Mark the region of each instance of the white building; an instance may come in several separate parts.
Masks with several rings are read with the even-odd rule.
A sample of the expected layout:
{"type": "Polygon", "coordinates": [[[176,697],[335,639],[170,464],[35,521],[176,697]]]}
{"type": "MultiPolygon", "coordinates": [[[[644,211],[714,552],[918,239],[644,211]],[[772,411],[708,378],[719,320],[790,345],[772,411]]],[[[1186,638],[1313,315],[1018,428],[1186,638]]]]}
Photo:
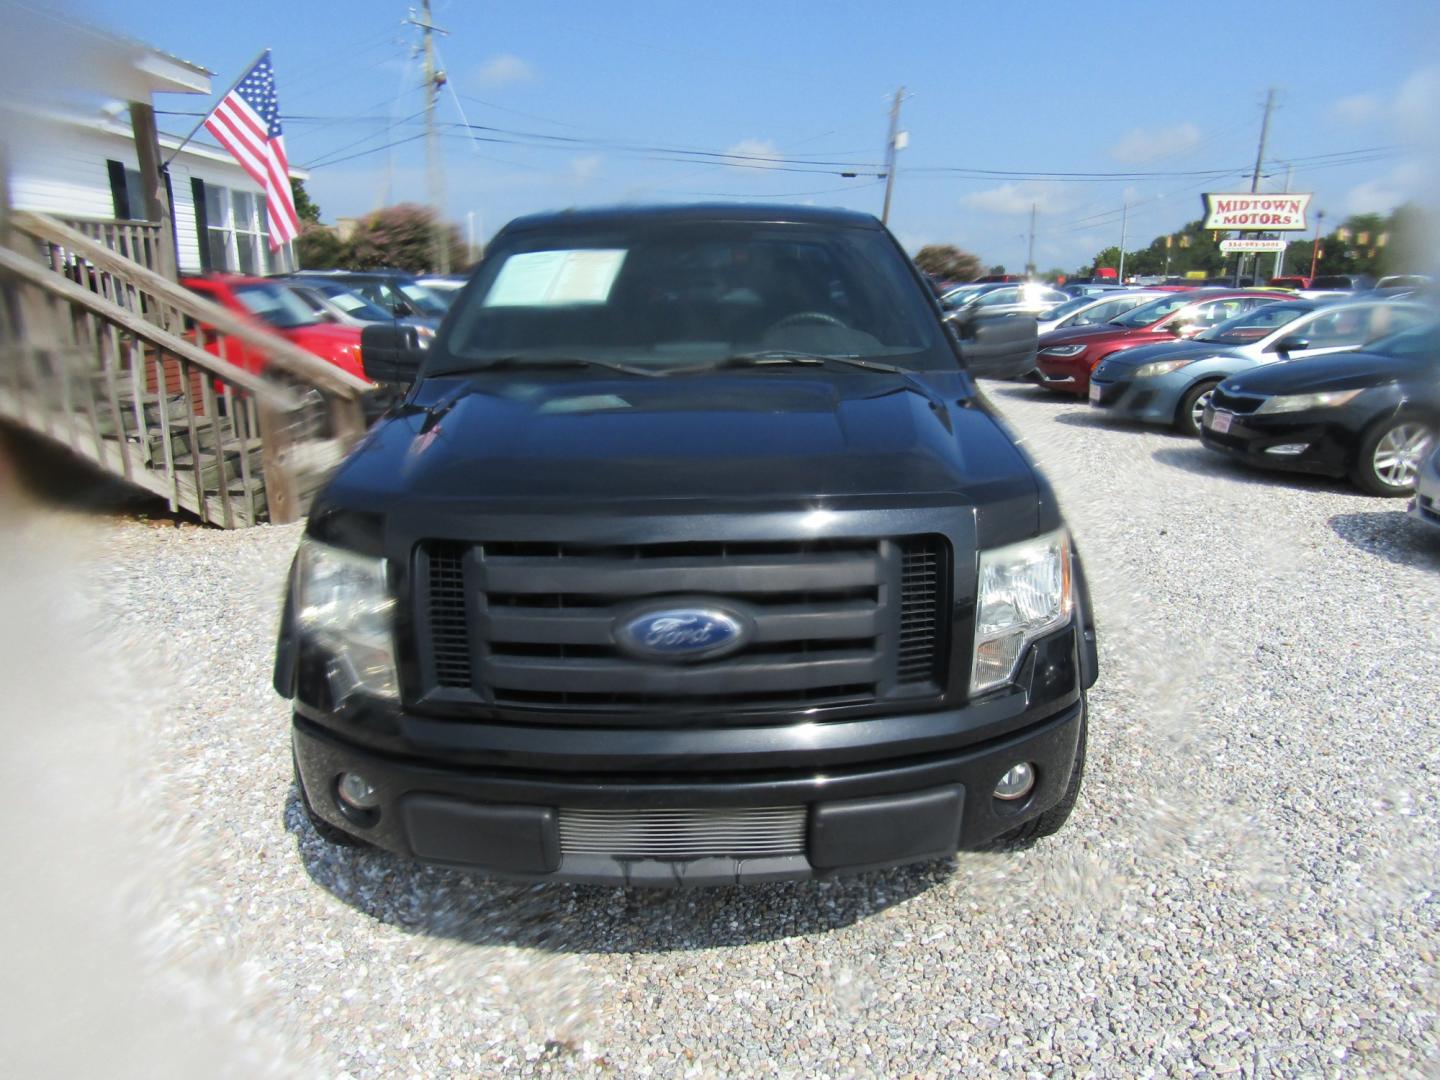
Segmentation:
{"type": "MultiPolygon", "coordinates": [[[[135,42],[87,31],[84,47],[90,82],[88,95],[57,108],[50,103],[8,101],[2,113],[9,202],[14,209],[40,212],[68,221],[129,220],[169,221],[180,273],[223,271],[266,274],[295,268],[292,246],[270,250],[263,191],[225,150],[192,142],[179,149],[179,137],[154,133],[152,94],[204,95],[206,102],[175,107],[191,112],[205,107],[211,94],[211,71],[135,42]],[[166,204],[148,205],[142,158],[147,136],[158,149],[158,166],[170,161],[161,173],[166,204]]],[[[291,169],[292,179],[308,178],[304,170],[291,169]]]]}

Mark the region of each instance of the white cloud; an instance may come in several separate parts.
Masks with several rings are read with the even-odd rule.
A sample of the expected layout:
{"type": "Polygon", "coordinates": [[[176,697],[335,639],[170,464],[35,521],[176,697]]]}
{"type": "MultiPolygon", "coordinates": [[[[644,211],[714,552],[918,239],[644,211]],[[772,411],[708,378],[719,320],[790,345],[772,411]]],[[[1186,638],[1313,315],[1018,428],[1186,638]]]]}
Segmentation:
{"type": "Polygon", "coordinates": [[[748,137],[727,148],[725,154],[745,159],[744,164],[761,168],[771,168],[775,167],[781,154],[773,140],[762,140],[748,137]]]}
{"type": "Polygon", "coordinates": [[[1376,213],[1387,213],[1405,200],[1419,197],[1425,190],[1423,169],[1415,163],[1407,163],[1399,166],[1383,176],[1364,181],[1353,187],[1346,193],[1344,203],[1347,214],[1376,213]]]}
{"type": "Polygon", "coordinates": [[[1336,119],[1351,125],[1364,125],[1374,120],[1383,112],[1384,106],[1380,99],[1375,94],[1358,94],[1343,98],[1334,103],[1331,110],[1336,119]]]}
{"type": "Polygon", "coordinates": [[[1431,67],[1417,70],[1408,77],[1397,93],[1394,104],[1395,119],[1404,135],[1418,142],[1429,142],[1433,145],[1437,128],[1440,124],[1440,68],[1431,67]]]}
{"type": "Polygon", "coordinates": [[[1014,215],[1028,214],[1033,204],[1042,215],[1063,212],[1069,208],[1069,195],[1059,184],[1033,181],[1014,183],[1007,183],[995,188],[968,194],[961,198],[961,204],[970,209],[987,213],[1014,215]]]}
{"type": "Polygon", "coordinates": [[[1138,128],[1130,131],[1111,150],[1111,154],[1116,160],[1126,163],[1137,163],[1189,153],[1197,147],[1201,139],[1201,132],[1194,123],[1184,122],[1171,127],[1148,130],[1138,128]]]}
{"type": "Polygon", "coordinates": [[[491,58],[479,67],[474,74],[475,81],[481,85],[493,87],[529,81],[535,79],[535,71],[529,63],[521,58],[511,54],[502,54],[491,58]]]}
{"type": "Polygon", "coordinates": [[[597,176],[602,162],[601,155],[588,155],[572,159],[569,164],[570,177],[578,187],[586,184],[597,176]]]}

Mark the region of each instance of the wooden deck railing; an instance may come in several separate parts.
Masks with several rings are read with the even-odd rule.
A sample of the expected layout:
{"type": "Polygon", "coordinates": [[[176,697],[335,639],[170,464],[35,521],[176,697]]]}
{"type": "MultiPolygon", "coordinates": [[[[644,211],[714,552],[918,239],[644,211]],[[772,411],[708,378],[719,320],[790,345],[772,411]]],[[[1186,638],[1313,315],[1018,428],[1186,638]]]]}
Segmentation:
{"type": "Polygon", "coordinates": [[[161,225],[157,222],[133,220],[82,219],[65,219],[63,223],[83,235],[105,246],[125,258],[153,271],[161,271],[161,225]]]}
{"type": "Polygon", "coordinates": [[[194,294],[79,231],[43,215],[20,213],[10,218],[9,246],[0,248],[0,416],[46,436],[208,522],[226,527],[297,520],[326,474],[363,432],[362,397],[371,385],[194,294]]]}

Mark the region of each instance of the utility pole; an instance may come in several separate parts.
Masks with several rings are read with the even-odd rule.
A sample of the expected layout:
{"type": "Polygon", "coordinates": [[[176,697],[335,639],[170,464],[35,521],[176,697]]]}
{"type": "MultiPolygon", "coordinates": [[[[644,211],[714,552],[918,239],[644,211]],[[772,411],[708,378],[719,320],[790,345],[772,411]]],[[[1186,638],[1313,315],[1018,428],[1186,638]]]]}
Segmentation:
{"type": "Polygon", "coordinates": [[[1030,218],[1029,243],[1026,270],[1027,278],[1033,279],[1035,275],[1034,250],[1037,203],[1033,202],[1030,218]]]}
{"type": "Polygon", "coordinates": [[[1325,215],[1323,211],[1317,211],[1314,238],[1312,242],[1312,260],[1310,270],[1310,277],[1312,281],[1316,274],[1318,261],[1320,254],[1320,246],[1321,224],[1325,215]]]}
{"type": "Polygon", "coordinates": [[[895,93],[891,109],[885,159],[886,167],[886,182],[882,215],[882,223],[887,224],[891,205],[896,166],[897,142],[900,136],[898,130],[900,110],[904,94],[904,87],[900,86],[895,93]]]}
{"type": "Polygon", "coordinates": [[[1127,241],[1128,213],[1128,197],[1125,197],[1122,208],[1122,228],[1120,244],[1120,252],[1117,283],[1124,285],[1125,246],[1127,241]]]}
{"type": "MultiPolygon", "coordinates": [[[[1273,87],[1268,90],[1254,169],[1252,175],[1251,194],[1258,193],[1261,174],[1276,91],[1273,87]]],[[[1235,275],[1235,286],[1239,286],[1246,257],[1242,252],[1238,257],[1235,275]]]]}
{"type": "Polygon", "coordinates": [[[426,131],[425,138],[429,202],[434,216],[435,235],[434,239],[438,273],[449,273],[450,259],[448,231],[444,218],[443,199],[443,169],[438,156],[435,135],[435,112],[440,90],[447,82],[446,72],[436,69],[433,33],[449,34],[446,30],[434,26],[431,20],[430,0],[422,0],[422,18],[419,22],[413,17],[405,21],[421,29],[423,39],[423,52],[426,99],[426,131]]]}
{"type": "MultiPolygon", "coordinates": [[[[1280,277],[1283,273],[1286,251],[1284,247],[1277,252],[1273,268],[1272,277],[1280,277]]],[[[1291,190],[1293,175],[1293,164],[1287,164],[1285,187],[1284,191],[1288,194],[1291,190]]]]}

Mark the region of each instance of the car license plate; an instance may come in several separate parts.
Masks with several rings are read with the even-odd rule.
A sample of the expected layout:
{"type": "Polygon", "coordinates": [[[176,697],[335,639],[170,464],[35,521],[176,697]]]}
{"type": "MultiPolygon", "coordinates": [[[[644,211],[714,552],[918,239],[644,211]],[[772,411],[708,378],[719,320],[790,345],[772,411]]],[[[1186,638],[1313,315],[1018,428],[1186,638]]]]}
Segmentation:
{"type": "Polygon", "coordinates": [[[1212,431],[1221,434],[1227,433],[1230,429],[1233,419],[1233,414],[1228,412],[1216,411],[1212,413],[1209,425],[1212,431]]]}
{"type": "Polygon", "coordinates": [[[1089,387],[1088,395],[1090,403],[1099,403],[1101,399],[1102,391],[1100,386],[1092,382],[1089,387]]]}

